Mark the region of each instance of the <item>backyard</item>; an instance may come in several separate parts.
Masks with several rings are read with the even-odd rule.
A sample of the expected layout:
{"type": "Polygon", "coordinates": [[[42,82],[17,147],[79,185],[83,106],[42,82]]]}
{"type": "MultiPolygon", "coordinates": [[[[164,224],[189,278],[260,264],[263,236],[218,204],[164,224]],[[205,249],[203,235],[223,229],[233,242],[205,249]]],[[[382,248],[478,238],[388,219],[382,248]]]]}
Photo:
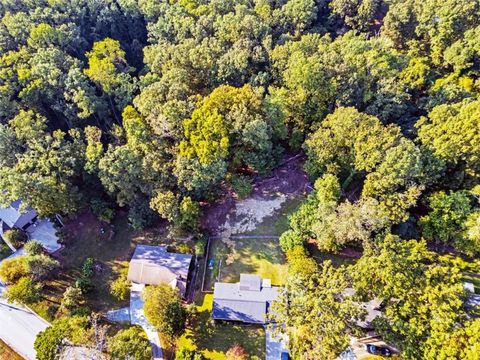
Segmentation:
{"type": "Polygon", "coordinates": [[[211,317],[213,298],[213,294],[205,294],[200,304],[197,305],[198,314],[192,324],[178,341],[178,347],[184,347],[201,352],[206,359],[219,360],[223,360],[227,351],[236,343],[240,344],[246,351],[252,360],[259,360],[265,358],[265,332],[262,326],[245,325],[241,325],[229,323],[214,323],[211,317]]]}

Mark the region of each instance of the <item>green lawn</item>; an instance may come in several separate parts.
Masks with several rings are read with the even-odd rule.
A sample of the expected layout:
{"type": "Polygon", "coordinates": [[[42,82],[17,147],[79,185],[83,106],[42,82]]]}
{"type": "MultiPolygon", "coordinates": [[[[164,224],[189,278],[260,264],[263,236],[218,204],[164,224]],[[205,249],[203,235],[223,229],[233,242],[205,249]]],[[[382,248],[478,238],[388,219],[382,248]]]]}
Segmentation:
{"type": "Polygon", "coordinates": [[[206,294],[202,300],[203,302],[197,306],[198,315],[192,326],[186,332],[178,341],[177,345],[202,352],[206,359],[218,360],[222,360],[226,359],[225,353],[237,342],[247,351],[250,359],[259,360],[265,358],[265,332],[262,326],[241,325],[229,323],[214,323],[211,317],[211,313],[213,298],[212,294],[206,294]]]}
{"type": "Polygon", "coordinates": [[[12,350],[9,346],[2,341],[0,339],[0,360],[22,360],[23,358],[12,350]]]}

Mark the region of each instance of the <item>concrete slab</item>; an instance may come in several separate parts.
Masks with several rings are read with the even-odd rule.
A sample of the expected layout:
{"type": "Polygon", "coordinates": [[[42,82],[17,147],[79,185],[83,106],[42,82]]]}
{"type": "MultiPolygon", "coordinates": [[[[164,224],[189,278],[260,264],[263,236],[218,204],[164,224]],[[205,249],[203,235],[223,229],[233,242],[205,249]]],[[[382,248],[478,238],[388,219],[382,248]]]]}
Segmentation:
{"type": "Polygon", "coordinates": [[[35,240],[41,243],[46,250],[51,253],[58,250],[62,247],[58,242],[58,236],[56,235],[57,231],[51,221],[47,219],[40,219],[32,225],[25,230],[29,235],[30,240],[35,240]]]}

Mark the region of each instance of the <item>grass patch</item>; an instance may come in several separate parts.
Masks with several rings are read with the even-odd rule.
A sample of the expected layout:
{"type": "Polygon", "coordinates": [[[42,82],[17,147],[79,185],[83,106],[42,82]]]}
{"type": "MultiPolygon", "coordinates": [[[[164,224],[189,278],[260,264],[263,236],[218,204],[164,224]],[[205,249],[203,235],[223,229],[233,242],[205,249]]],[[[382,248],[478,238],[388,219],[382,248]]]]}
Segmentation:
{"type": "Polygon", "coordinates": [[[6,344],[1,340],[0,341],[0,360],[22,360],[23,358],[15,352],[6,344]]]}
{"type": "Polygon", "coordinates": [[[264,278],[272,279],[272,285],[283,285],[284,283],[287,270],[286,259],[278,244],[278,239],[247,239],[231,240],[223,241],[218,239],[212,240],[210,256],[215,262],[214,269],[207,271],[207,288],[212,289],[218,272],[218,281],[229,282],[238,282],[241,273],[257,274],[264,278]]]}
{"type": "Polygon", "coordinates": [[[211,318],[211,312],[213,301],[213,294],[206,294],[197,306],[198,315],[194,321],[192,327],[187,329],[186,333],[177,342],[177,347],[186,347],[192,350],[200,351],[207,359],[218,360],[222,360],[226,359],[225,353],[236,343],[239,343],[248,353],[250,359],[256,359],[260,360],[265,358],[265,332],[262,326],[245,325],[241,325],[230,323],[215,323],[211,318]]]}

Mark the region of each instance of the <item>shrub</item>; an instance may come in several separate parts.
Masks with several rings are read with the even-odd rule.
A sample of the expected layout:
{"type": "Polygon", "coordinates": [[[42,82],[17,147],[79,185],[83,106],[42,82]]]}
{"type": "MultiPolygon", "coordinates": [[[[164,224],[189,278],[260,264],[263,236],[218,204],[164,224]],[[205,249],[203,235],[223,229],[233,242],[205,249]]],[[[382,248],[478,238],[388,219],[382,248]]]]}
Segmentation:
{"type": "Polygon", "coordinates": [[[92,291],[94,287],[92,282],[90,278],[82,277],[78,279],[77,279],[75,283],[75,287],[79,288],[83,294],[86,294],[92,291]]]}
{"type": "Polygon", "coordinates": [[[82,292],[80,288],[69,286],[71,287],[67,287],[63,295],[62,301],[61,303],[61,307],[66,309],[70,311],[73,311],[77,309],[83,304],[84,300],[82,292]]]}
{"type": "Polygon", "coordinates": [[[38,302],[40,298],[41,285],[35,282],[27,277],[23,277],[18,280],[18,282],[8,287],[4,294],[6,299],[11,302],[15,302],[28,305],[38,302]]]}
{"type": "Polygon", "coordinates": [[[91,210],[96,217],[101,221],[107,222],[108,223],[114,218],[115,214],[115,210],[111,207],[110,208],[110,203],[100,198],[93,198],[90,202],[90,206],[91,210]]]}
{"type": "Polygon", "coordinates": [[[251,182],[251,181],[248,176],[242,175],[234,175],[231,180],[231,184],[234,191],[237,195],[239,199],[244,199],[248,197],[251,193],[253,189],[251,182]]]}
{"type": "Polygon", "coordinates": [[[234,344],[227,352],[226,355],[226,359],[229,360],[246,360],[248,359],[248,355],[244,348],[240,345],[237,343],[238,344],[234,344]]]}
{"type": "Polygon", "coordinates": [[[89,278],[93,276],[94,270],[94,259],[90,257],[84,261],[84,262],[82,266],[82,275],[89,278]]]}
{"type": "Polygon", "coordinates": [[[176,350],[175,355],[175,360],[204,360],[205,358],[202,354],[195,351],[187,348],[185,347],[181,347],[176,350]]]}
{"type": "Polygon", "coordinates": [[[28,256],[26,257],[28,268],[31,275],[35,280],[42,280],[48,278],[51,274],[53,270],[59,266],[58,261],[45,254],[38,254],[40,255],[28,256]]]}
{"type": "Polygon", "coordinates": [[[110,291],[111,295],[115,297],[118,300],[124,300],[127,298],[129,291],[130,287],[130,283],[127,279],[128,268],[124,266],[120,271],[116,280],[113,281],[110,286],[110,291]]]}
{"type": "Polygon", "coordinates": [[[2,281],[8,284],[12,284],[16,282],[21,278],[28,275],[28,267],[25,255],[2,261],[0,268],[0,277],[2,281]]]}
{"type": "Polygon", "coordinates": [[[150,343],[143,329],[137,326],[134,326],[124,330],[121,330],[109,340],[108,346],[110,355],[111,355],[112,359],[124,359],[147,360],[151,359],[152,353],[150,343]]]}
{"type": "Polygon", "coordinates": [[[44,251],[44,249],[41,243],[35,240],[33,240],[27,242],[24,247],[27,255],[31,256],[38,255],[42,254],[44,251]]]}
{"type": "Polygon", "coordinates": [[[283,251],[286,252],[289,250],[293,249],[294,247],[303,245],[303,239],[296,233],[292,230],[288,230],[282,234],[279,239],[280,245],[283,251]]]}
{"type": "Polygon", "coordinates": [[[15,229],[11,229],[4,232],[4,238],[14,246],[12,247],[18,248],[22,247],[28,239],[28,238],[25,232],[19,229],[13,228],[15,229]]]}
{"type": "Polygon", "coordinates": [[[199,258],[203,257],[205,253],[206,249],[207,239],[204,237],[202,237],[195,242],[195,255],[199,258]]]}

